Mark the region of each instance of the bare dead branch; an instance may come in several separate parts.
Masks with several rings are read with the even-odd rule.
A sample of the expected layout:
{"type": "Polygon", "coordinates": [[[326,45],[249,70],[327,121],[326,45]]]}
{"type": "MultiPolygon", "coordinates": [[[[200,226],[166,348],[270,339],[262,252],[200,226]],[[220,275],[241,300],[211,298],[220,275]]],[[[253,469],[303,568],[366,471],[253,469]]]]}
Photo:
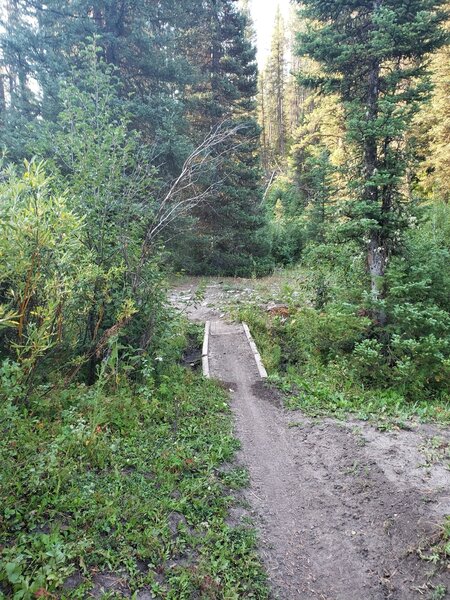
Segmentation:
{"type": "Polygon", "coordinates": [[[155,241],[165,229],[180,217],[185,215],[209,198],[223,184],[223,180],[217,180],[205,188],[202,179],[209,173],[213,172],[224,160],[224,156],[232,154],[243,144],[239,141],[231,144],[224,144],[231,140],[240,132],[248,126],[244,124],[232,125],[225,121],[220,123],[208,133],[204,140],[197,146],[185,160],[177,177],[170,185],[167,191],[159,203],[153,218],[149,224],[142,244],[141,255],[133,280],[133,286],[137,287],[143,267],[151,248],[155,241]]]}

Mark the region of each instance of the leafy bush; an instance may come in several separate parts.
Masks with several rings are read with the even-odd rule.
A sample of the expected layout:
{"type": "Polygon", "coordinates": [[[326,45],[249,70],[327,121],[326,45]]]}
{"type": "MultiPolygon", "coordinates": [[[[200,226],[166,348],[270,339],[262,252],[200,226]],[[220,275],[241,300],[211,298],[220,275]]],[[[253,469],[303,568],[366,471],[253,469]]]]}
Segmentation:
{"type": "Polygon", "coordinates": [[[305,244],[305,235],[304,230],[298,222],[298,220],[285,220],[282,222],[276,222],[272,223],[269,230],[271,238],[272,248],[272,255],[276,263],[282,265],[288,265],[293,264],[298,261],[305,244]]]}
{"type": "Polygon", "coordinates": [[[82,333],[79,324],[79,315],[85,308],[80,300],[80,289],[88,276],[91,256],[80,241],[84,225],[83,219],[69,209],[66,195],[56,195],[52,192],[50,179],[46,176],[43,163],[26,163],[24,174],[20,176],[11,170],[5,173],[0,188],[1,201],[0,232],[0,298],[6,311],[16,316],[13,322],[5,323],[2,335],[3,357],[9,356],[11,360],[3,362],[1,379],[3,391],[14,395],[29,389],[39,362],[58,347],[60,351],[73,351],[82,333]]]}
{"type": "MultiPolygon", "coordinates": [[[[84,61],[82,70],[75,69],[71,78],[62,85],[60,96],[62,109],[55,123],[44,123],[36,128],[36,147],[31,150],[45,154],[53,166],[55,188],[66,190],[72,211],[83,216],[85,225],[81,235],[83,245],[91,255],[91,278],[83,287],[82,294],[89,306],[84,315],[83,351],[92,352],[92,347],[120,336],[124,345],[145,350],[157,340],[159,318],[164,319],[164,293],[159,250],[146,244],[148,229],[157,209],[155,195],[158,187],[156,173],[149,154],[142,150],[139,134],[129,129],[130,118],[125,105],[120,99],[121,89],[114,69],[100,58],[101,52],[95,41],[80,50],[84,61]]],[[[98,361],[95,355],[90,360],[90,381],[98,361]]]]}
{"type": "Polygon", "coordinates": [[[386,359],[383,350],[383,344],[375,339],[365,339],[355,345],[353,352],[349,361],[353,371],[363,382],[379,384],[383,382],[383,376],[386,377],[387,371],[386,359]]]}
{"type": "Polygon", "coordinates": [[[331,360],[343,353],[351,352],[357,343],[362,340],[370,323],[368,319],[349,314],[334,309],[326,312],[319,312],[311,308],[300,309],[284,326],[285,346],[285,352],[291,364],[302,364],[309,361],[311,357],[317,356],[324,362],[331,360]]]}
{"type": "Polygon", "coordinates": [[[280,177],[270,187],[266,200],[266,210],[269,222],[269,233],[271,240],[273,258],[277,264],[288,265],[298,262],[306,242],[306,236],[305,223],[301,216],[302,209],[301,199],[295,186],[286,178],[280,177]]]}
{"type": "Polygon", "coordinates": [[[342,413],[355,409],[360,415],[412,413],[421,417],[448,420],[450,391],[450,274],[448,267],[450,256],[450,212],[447,206],[439,205],[425,210],[423,220],[408,231],[403,252],[392,257],[387,275],[388,293],[383,305],[388,317],[388,327],[381,328],[371,315],[371,307],[364,292],[366,278],[363,262],[353,243],[337,244],[332,242],[307,246],[302,256],[301,277],[289,289],[285,287],[280,299],[289,306],[286,316],[275,316],[257,308],[241,310],[239,315],[251,325],[269,372],[283,389],[300,391],[292,402],[294,406],[342,413]],[[298,294],[298,285],[302,285],[302,294],[298,294]]]}
{"type": "Polygon", "coordinates": [[[138,133],[129,131],[129,118],[118,100],[120,90],[112,68],[100,60],[95,43],[79,51],[85,60],[83,71],[74,71],[72,78],[63,84],[60,98],[62,109],[55,123],[38,122],[35,126],[35,142],[31,150],[47,157],[46,163],[34,160],[26,165],[22,176],[12,168],[3,170],[0,192],[2,198],[0,231],[2,238],[0,245],[0,356],[13,360],[22,369],[22,379],[15,387],[3,376],[3,394],[19,393],[26,398],[38,373],[45,384],[61,380],[61,373],[55,374],[62,365],[64,377],[70,379],[80,372],[90,384],[95,381],[101,364],[116,373],[120,362],[123,368],[136,368],[147,350],[153,354],[169,319],[158,245],[149,246],[146,241],[149,224],[155,216],[156,204],[152,194],[156,187],[155,171],[140,149],[138,133]]]}

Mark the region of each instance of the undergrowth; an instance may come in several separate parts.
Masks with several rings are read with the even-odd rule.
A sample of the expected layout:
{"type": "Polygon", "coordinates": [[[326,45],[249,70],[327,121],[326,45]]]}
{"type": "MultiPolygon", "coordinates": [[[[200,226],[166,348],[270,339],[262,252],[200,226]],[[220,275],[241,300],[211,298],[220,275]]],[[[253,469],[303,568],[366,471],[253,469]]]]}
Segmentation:
{"type": "MultiPolygon", "coordinates": [[[[435,539],[430,541],[423,547],[419,548],[418,553],[421,559],[430,563],[436,566],[442,566],[447,569],[450,568],[450,518],[448,515],[438,535],[435,539]]],[[[441,600],[447,597],[448,588],[443,585],[439,585],[434,588],[431,600],[441,600]]]]}
{"type": "Polygon", "coordinates": [[[290,304],[288,317],[274,316],[263,309],[254,306],[238,309],[238,317],[249,324],[269,373],[269,381],[285,392],[287,408],[298,409],[311,416],[321,416],[332,415],[340,419],[352,415],[362,419],[376,421],[380,427],[395,425],[402,426],[412,418],[421,421],[434,421],[444,424],[450,424],[450,400],[445,390],[427,393],[421,388],[415,393],[413,380],[404,386],[401,381],[395,384],[388,378],[385,365],[377,363],[379,357],[376,352],[371,353],[370,343],[364,345],[364,336],[367,326],[367,319],[349,314],[329,315],[311,308],[300,307],[290,304]]]}
{"type": "Polygon", "coordinates": [[[232,490],[247,481],[241,472],[222,474],[219,465],[232,460],[238,444],[232,434],[230,412],[224,392],[215,384],[173,364],[161,369],[157,378],[151,370],[140,384],[122,382],[120,386],[75,386],[43,398],[33,398],[28,409],[8,403],[0,404],[0,451],[1,455],[0,532],[2,559],[0,570],[0,597],[26,600],[38,597],[85,598],[106,573],[111,575],[114,584],[104,598],[128,597],[140,590],[148,590],[157,598],[177,600],[193,598],[267,598],[264,574],[256,556],[254,534],[251,529],[227,525],[227,512],[233,501],[232,490]]]}
{"type": "Polygon", "coordinates": [[[352,413],[363,419],[376,419],[381,425],[395,421],[400,425],[408,419],[429,420],[448,424],[450,420],[450,280],[447,266],[450,255],[449,234],[450,212],[447,205],[442,203],[422,208],[405,233],[402,247],[390,257],[385,279],[383,298],[375,302],[367,291],[369,283],[364,255],[354,241],[338,241],[332,228],[322,242],[312,242],[303,249],[300,264],[284,273],[284,284],[276,289],[275,305],[265,310],[261,302],[234,308],[234,315],[250,325],[272,380],[286,393],[288,406],[316,416],[331,414],[341,418],[352,413]]]}

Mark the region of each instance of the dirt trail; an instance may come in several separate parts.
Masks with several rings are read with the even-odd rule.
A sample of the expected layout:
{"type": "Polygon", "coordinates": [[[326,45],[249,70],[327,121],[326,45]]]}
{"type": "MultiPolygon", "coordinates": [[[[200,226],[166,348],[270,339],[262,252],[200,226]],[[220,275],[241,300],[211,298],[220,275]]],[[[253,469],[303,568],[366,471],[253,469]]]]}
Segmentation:
{"type": "MultiPolygon", "coordinates": [[[[260,534],[260,551],[266,567],[275,598],[309,600],[404,600],[448,598],[443,588],[450,587],[450,573],[438,572],[432,563],[421,560],[416,553],[420,543],[435,534],[445,515],[450,512],[450,473],[438,459],[426,467],[423,446],[431,439],[450,441],[450,433],[433,426],[423,426],[413,431],[380,432],[368,424],[354,421],[343,423],[330,419],[319,421],[307,419],[300,413],[284,410],[277,392],[269,389],[260,380],[254,359],[242,327],[219,318],[221,311],[217,283],[207,290],[203,302],[189,308],[190,318],[198,320],[212,319],[210,342],[210,368],[212,376],[227,384],[231,392],[237,434],[242,444],[239,459],[250,471],[251,485],[245,494],[260,534]]],[[[188,286],[177,291],[173,301],[182,305],[188,286]]]]}

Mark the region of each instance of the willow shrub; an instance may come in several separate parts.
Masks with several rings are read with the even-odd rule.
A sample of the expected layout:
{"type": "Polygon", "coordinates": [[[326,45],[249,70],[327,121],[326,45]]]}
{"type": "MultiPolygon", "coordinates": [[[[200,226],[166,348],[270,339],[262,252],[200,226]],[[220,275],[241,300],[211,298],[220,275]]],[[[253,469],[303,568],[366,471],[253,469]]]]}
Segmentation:
{"type": "Polygon", "coordinates": [[[11,169],[4,172],[0,187],[0,303],[3,314],[8,314],[9,318],[0,333],[0,353],[5,362],[2,366],[2,384],[9,395],[24,395],[30,387],[41,361],[58,351],[66,354],[74,352],[80,333],[80,315],[85,309],[79,302],[80,290],[88,279],[93,277],[89,255],[79,239],[84,226],[83,219],[68,208],[66,195],[53,195],[50,179],[45,175],[44,163],[26,163],[22,175],[11,169]]]}

